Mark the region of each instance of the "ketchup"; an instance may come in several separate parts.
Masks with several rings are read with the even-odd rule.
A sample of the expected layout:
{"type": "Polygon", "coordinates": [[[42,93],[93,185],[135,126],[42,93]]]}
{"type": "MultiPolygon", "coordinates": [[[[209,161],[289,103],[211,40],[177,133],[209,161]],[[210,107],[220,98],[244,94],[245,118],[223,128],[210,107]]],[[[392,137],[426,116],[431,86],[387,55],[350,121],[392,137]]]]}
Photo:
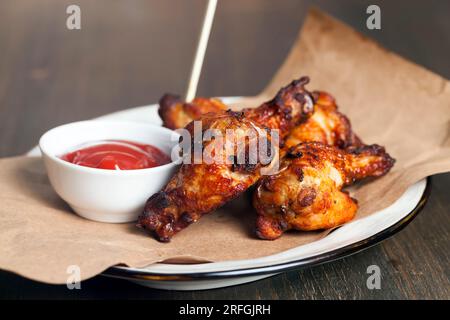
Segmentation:
{"type": "Polygon", "coordinates": [[[72,152],[62,155],[61,159],[77,165],[101,169],[118,170],[131,170],[149,168],[160,166],[170,162],[170,158],[155,146],[122,140],[105,140],[89,143],[87,147],[80,148],[72,152]]]}

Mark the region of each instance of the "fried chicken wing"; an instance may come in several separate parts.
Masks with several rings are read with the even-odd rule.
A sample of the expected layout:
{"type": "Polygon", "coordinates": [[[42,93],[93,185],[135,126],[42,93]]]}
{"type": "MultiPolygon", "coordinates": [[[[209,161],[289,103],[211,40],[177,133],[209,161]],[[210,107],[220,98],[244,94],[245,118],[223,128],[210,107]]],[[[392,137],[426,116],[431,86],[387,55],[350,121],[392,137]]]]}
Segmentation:
{"type": "MultiPolygon", "coordinates": [[[[312,95],[314,103],[314,111],[313,115],[293,128],[291,126],[296,121],[290,121],[283,116],[283,106],[288,106],[287,101],[282,98],[283,94],[289,94],[288,88],[293,84],[281,90],[273,100],[266,103],[257,108],[248,108],[243,110],[247,116],[256,122],[267,126],[271,128],[283,128],[283,133],[287,135],[284,147],[288,148],[303,142],[310,142],[315,141],[334,146],[344,149],[350,147],[362,146],[363,144],[359,137],[352,130],[350,120],[343,114],[339,112],[334,98],[328,93],[321,91],[315,91],[312,95]],[[284,101],[282,107],[277,106],[277,101],[284,101]],[[278,112],[278,116],[273,115],[278,112]]],[[[196,98],[190,103],[182,102],[178,96],[167,94],[161,98],[160,103],[159,114],[165,126],[171,129],[176,129],[184,127],[191,121],[200,118],[201,115],[211,112],[218,113],[223,112],[228,109],[219,99],[209,98],[196,98]]],[[[302,78],[296,81],[299,85],[308,83],[308,78],[302,78]]],[[[309,96],[299,95],[300,99],[303,97],[309,98],[309,96]]],[[[294,100],[294,96],[290,95],[290,98],[294,100]]]]}
{"type": "MultiPolygon", "coordinates": [[[[226,140],[216,138],[201,141],[203,155],[207,149],[212,157],[212,161],[203,161],[191,163],[183,163],[179,170],[162,191],[158,192],[148,200],[144,210],[138,220],[138,225],[154,233],[157,239],[165,242],[169,241],[173,235],[197,220],[203,215],[212,211],[244,192],[259,180],[261,173],[261,169],[270,166],[278,148],[272,141],[272,130],[279,130],[279,137],[285,137],[293,127],[311,115],[313,108],[311,94],[303,88],[309,79],[303,78],[281,89],[275,98],[250,112],[235,112],[229,111],[218,113],[208,113],[204,115],[197,121],[190,122],[185,128],[190,132],[191,136],[195,136],[195,126],[200,122],[203,133],[208,132],[216,132],[219,136],[224,137],[231,133],[231,141],[238,142],[232,145],[226,140]],[[259,156],[255,158],[255,154],[260,155],[261,146],[266,146],[268,150],[261,152],[271,155],[264,161],[259,156]],[[251,146],[258,146],[256,152],[251,146]],[[239,142],[244,146],[239,149],[239,142]]],[[[195,157],[195,145],[190,150],[191,159],[195,157]]]]}
{"type": "Polygon", "coordinates": [[[353,219],[357,210],[357,202],[348,195],[342,188],[356,181],[369,177],[378,177],[387,173],[393,165],[395,160],[386,153],[383,147],[375,145],[356,147],[350,152],[316,142],[308,142],[290,148],[282,162],[280,172],[274,175],[263,177],[258,184],[253,199],[253,204],[257,212],[257,235],[263,239],[275,239],[279,237],[287,230],[294,229],[306,231],[333,228],[353,219]]]}
{"type": "MultiPolygon", "coordinates": [[[[215,139],[204,143],[201,150],[208,148],[214,151],[215,161],[208,163],[202,159],[201,163],[182,164],[180,169],[163,190],[155,194],[148,200],[143,213],[139,218],[139,225],[144,228],[153,231],[159,241],[166,242],[176,233],[199,219],[202,215],[215,209],[239,195],[256,182],[260,177],[258,169],[262,163],[244,165],[240,166],[235,162],[227,162],[226,154],[233,158],[238,156],[235,149],[224,151],[224,141],[215,139]]],[[[230,112],[220,114],[206,114],[201,119],[203,127],[213,130],[217,130],[224,134],[228,130],[234,130],[236,139],[244,140],[249,131],[255,130],[266,131],[255,126],[253,122],[245,118],[241,114],[230,112]]],[[[188,125],[186,128],[193,133],[193,125],[188,125]]],[[[191,154],[194,157],[193,150],[191,154]]]]}
{"type": "Polygon", "coordinates": [[[272,129],[278,129],[280,133],[280,139],[283,140],[288,136],[292,129],[305,121],[313,115],[314,111],[314,103],[313,96],[303,87],[310,82],[308,77],[304,77],[293,81],[288,85],[280,90],[273,99],[256,108],[248,108],[243,110],[245,116],[260,125],[272,129]]]}
{"type": "MultiPolygon", "coordinates": [[[[309,83],[309,77],[303,77],[293,81],[288,85],[280,90],[273,99],[256,108],[247,108],[242,110],[247,118],[262,126],[279,130],[283,139],[298,124],[303,121],[312,114],[314,107],[313,99],[312,95],[305,90],[304,86],[309,83]]],[[[166,94],[160,99],[158,112],[162,120],[164,126],[173,130],[184,127],[193,120],[197,120],[203,115],[207,113],[222,113],[229,108],[218,99],[210,98],[196,98],[190,103],[182,102],[178,96],[170,94],[166,94]]]]}
{"type": "Polygon", "coordinates": [[[226,105],[222,103],[219,99],[197,97],[191,102],[182,102],[179,96],[171,94],[166,94],[160,99],[158,112],[163,122],[163,126],[173,130],[184,127],[193,120],[199,119],[203,114],[210,113],[218,113],[226,111],[228,109],[226,105]]]}
{"type": "Polygon", "coordinates": [[[326,92],[317,91],[313,93],[315,102],[314,113],[309,119],[295,127],[286,139],[285,147],[289,148],[303,142],[310,142],[314,141],[337,147],[344,149],[351,146],[355,147],[363,145],[361,141],[357,135],[352,130],[351,124],[349,120],[346,116],[339,112],[334,98],[326,92]]]}

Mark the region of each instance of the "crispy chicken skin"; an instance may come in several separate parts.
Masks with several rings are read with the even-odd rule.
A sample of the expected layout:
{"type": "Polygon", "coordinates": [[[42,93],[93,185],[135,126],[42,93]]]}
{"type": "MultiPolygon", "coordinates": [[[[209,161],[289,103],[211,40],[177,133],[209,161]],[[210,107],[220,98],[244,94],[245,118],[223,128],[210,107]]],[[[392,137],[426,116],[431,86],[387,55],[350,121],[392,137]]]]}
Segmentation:
{"type": "MultiPolygon", "coordinates": [[[[308,82],[307,78],[302,78],[281,89],[275,98],[249,113],[228,111],[219,113],[207,113],[200,118],[203,133],[208,129],[221,133],[224,138],[227,132],[232,132],[234,141],[244,143],[245,147],[241,148],[225,143],[220,139],[203,140],[202,150],[214,150],[210,154],[214,154],[214,161],[203,161],[199,163],[183,163],[177,173],[171,179],[164,189],[151,197],[147,202],[143,212],[138,219],[138,226],[151,231],[159,241],[168,242],[173,235],[197,220],[203,215],[216,209],[244,192],[259,180],[262,168],[266,167],[271,164],[270,159],[263,164],[258,156],[256,163],[250,161],[249,146],[252,142],[249,138],[251,131],[256,139],[263,139],[266,145],[278,150],[277,146],[273,146],[270,133],[272,129],[278,129],[280,137],[284,137],[289,133],[290,129],[311,115],[313,108],[311,94],[304,89],[304,85],[308,82]],[[244,162],[237,161],[240,157],[244,162]]],[[[185,127],[194,137],[194,121],[185,127]]],[[[191,148],[191,160],[194,156],[195,148],[191,148]]],[[[274,152],[266,152],[273,156],[274,152]]]]}
{"type": "Polygon", "coordinates": [[[256,108],[248,108],[243,110],[245,116],[260,125],[272,129],[278,129],[280,133],[280,139],[283,140],[288,136],[292,129],[305,121],[313,115],[314,111],[314,103],[313,96],[305,89],[305,85],[309,83],[309,77],[303,77],[293,81],[285,87],[280,89],[276,96],[271,100],[256,108]]]}
{"type": "MultiPolygon", "coordinates": [[[[256,165],[238,165],[234,162],[226,164],[225,154],[216,155],[216,160],[221,159],[222,163],[215,161],[211,163],[200,163],[182,164],[181,168],[169,182],[163,190],[153,195],[147,202],[143,213],[138,220],[139,226],[152,231],[159,241],[168,242],[174,234],[196,221],[203,215],[221,206],[246,190],[258,180],[260,163],[256,165]]],[[[243,139],[247,131],[255,130],[256,125],[252,121],[245,118],[241,114],[230,112],[220,114],[207,114],[202,117],[202,126],[214,130],[218,130],[223,133],[230,129],[235,130],[237,139],[243,139]]],[[[224,146],[218,138],[204,143],[202,150],[206,148],[220,153],[224,146]]],[[[233,155],[237,157],[236,150],[228,150],[228,155],[233,155]]],[[[187,125],[187,129],[193,133],[193,125],[187,125]]],[[[265,129],[257,128],[265,133],[265,129]]],[[[194,156],[193,149],[190,156],[194,156]]]]}
{"type": "Polygon", "coordinates": [[[228,110],[227,106],[218,99],[197,97],[193,101],[189,103],[181,101],[179,96],[171,94],[166,94],[160,99],[158,112],[163,122],[163,126],[173,130],[180,128],[184,128],[188,123],[199,118],[204,114],[212,112],[214,113],[218,113],[228,110]]]}
{"type": "Polygon", "coordinates": [[[303,142],[310,142],[314,141],[344,149],[352,147],[362,146],[362,142],[352,130],[351,124],[349,120],[346,116],[339,112],[334,98],[326,92],[316,91],[313,94],[315,102],[314,113],[308,120],[295,127],[286,139],[285,147],[289,148],[303,142]]]}
{"type": "Polygon", "coordinates": [[[258,215],[256,224],[258,237],[271,240],[278,238],[287,230],[294,229],[307,231],[333,228],[353,219],[357,210],[357,203],[342,188],[366,177],[378,177],[387,173],[396,161],[385,152],[384,148],[377,145],[364,146],[352,148],[351,152],[317,142],[307,142],[290,148],[282,162],[280,172],[274,175],[263,177],[259,182],[254,194],[253,203],[258,215]]]}
{"type": "MultiPolygon", "coordinates": [[[[279,129],[282,138],[286,137],[289,132],[298,124],[303,121],[312,114],[314,107],[312,94],[306,91],[304,86],[309,83],[309,77],[303,77],[293,81],[288,85],[280,90],[273,99],[256,108],[248,108],[243,110],[245,116],[261,126],[273,129],[279,129]]],[[[173,130],[184,127],[193,120],[199,119],[203,114],[210,113],[221,113],[227,110],[227,106],[218,99],[210,98],[196,98],[190,103],[182,102],[178,96],[170,94],[166,94],[160,99],[158,112],[163,122],[164,126],[173,130]]]]}
{"type": "MultiPolygon", "coordinates": [[[[305,77],[295,81],[285,88],[281,89],[275,98],[257,108],[249,108],[244,110],[245,114],[256,122],[270,128],[282,128],[282,134],[288,135],[285,142],[285,147],[289,148],[303,142],[317,141],[344,149],[353,146],[361,146],[362,142],[352,129],[349,119],[343,114],[339,112],[334,98],[328,93],[321,91],[315,91],[312,95],[314,103],[314,115],[294,127],[291,126],[299,121],[292,121],[284,116],[285,108],[289,106],[288,98],[296,100],[291,93],[294,85],[298,86],[300,91],[304,90],[303,86],[308,83],[309,79],[305,77]],[[283,95],[289,95],[287,99],[283,99],[283,95]],[[282,101],[281,108],[277,101],[282,101]]],[[[182,102],[178,96],[167,94],[160,99],[160,107],[158,111],[164,126],[173,129],[183,128],[191,121],[199,118],[204,114],[211,112],[218,113],[226,111],[228,107],[218,99],[210,98],[196,98],[190,103],[182,102]]],[[[298,95],[309,99],[310,95],[298,95]]]]}

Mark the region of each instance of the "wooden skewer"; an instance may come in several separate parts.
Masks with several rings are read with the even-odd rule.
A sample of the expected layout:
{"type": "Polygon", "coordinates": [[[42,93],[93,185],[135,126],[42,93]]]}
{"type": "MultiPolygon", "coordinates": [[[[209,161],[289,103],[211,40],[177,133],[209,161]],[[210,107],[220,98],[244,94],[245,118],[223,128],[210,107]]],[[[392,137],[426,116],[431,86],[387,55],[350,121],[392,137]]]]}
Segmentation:
{"type": "Polygon", "coordinates": [[[214,18],[215,11],[217,6],[217,0],[208,0],[208,3],[203,21],[203,24],[199,40],[198,42],[195,56],[185,97],[185,101],[189,102],[193,100],[196,94],[198,84],[201,72],[205,54],[214,18]]]}

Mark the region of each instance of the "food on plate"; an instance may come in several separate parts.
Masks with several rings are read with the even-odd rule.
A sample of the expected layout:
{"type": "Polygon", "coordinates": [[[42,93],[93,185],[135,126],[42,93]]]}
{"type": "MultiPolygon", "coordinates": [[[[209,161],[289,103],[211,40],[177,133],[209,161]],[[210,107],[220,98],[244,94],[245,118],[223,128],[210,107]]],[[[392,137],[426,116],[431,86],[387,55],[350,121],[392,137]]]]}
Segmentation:
{"type": "MultiPolygon", "coordinates": [[[[138,222],[139,226],[152,232],[159,241],[168,242],[173,235],[198,220],[201,216],[214,210],[244,192],[260,178],[259,169],[262,164],[240,166],[234,163],[228,164],[225,158],[225,151],[221,154],[216,156],[217,162],[219,162],[219,156],[222,163],[199,163],[182,164],[180,169],[171,179],[164,189],[150,197],[145,206],[144,212],[139,216],[138,222]]],[[[253,131],[255,127],[264,133],[266,132],[255,125],[252,121],[242,117],[242,114],[231,112],[219,114],[206,114],[201,119],[203,128],[207,128],[221,131],[239,129],[235,130],[237,139],[242,139],[249,131],[253,131]]],[[[223,150],[222,140],[215,139],[203,144],[203,149],[208,148],[216,150],[223,150]]],[[[237,157],[234,149],[226,152],[237,157]]],[[[187,126],[188,130],[193,130],[193,126],[187,126]]],[[[269,139],[269,135],[260,138],[269,139]]]]}
{"type": "MultiPolygon", "coordinates": [[[[314,91],[312,95],[314,103],[314,112],[310,118],[294,127],[287,137],[284,146],[288,148],[303,142],[315,141],[334,146],[344,149],[353,146],[361,146],[363,143],[359,138],[352,130],[350,120],[343,114],[339,112],[334,98],[328,93],[321,91],[314,91]]],[[[178,96],[167,94],[161,98],[160,103],[159,113],[163,121],[163,125],[171,129],[177,129],[183,127],[193,120],[197,119],[203,114],[211,112],[224,112],[227,108],[220,100],[213,98],[196,98],[190,103],[182,103],[178,96]]],[[[256,122],[267,124],[263,116],[271,116],[270,112],[264,113],[258,110],[256,113],[257,117],[253,116],[256,122]]],[[[248,108],[243,110],[249,117],[257,108],[248,108]]],[[[305,76],[304,78],[296,81],[309,81],[305,76]]],[[[279,127],[278,123],[274,127],[279,127]]]]}
{"type": "MultiPolygon", "coordinates": [[[[326,92],[316,91],[311,94],[304,87],[309,81],[309,77],[302,77],[281,89],[273,99],[256,108],[248,108],[238,112],[230,111],[223,103],[216,99],[198,98],[190,103],[182,103],[178,97],[166,95],[161,99],[159,113],[165,126],[174,129],[184,127],[193,135],[196,122],[200,122],[202,130],[213,129],[223,133],[232,129],[234,141],[245,141],[244,158],[248,160],[251,141],[246,141],[245,134],[249,129],[268,133],[262,136],[266,143],[276,150],[281,162],[281,167],[267,174],[261,174],[259,170],[274,163],[238,164],[234,162],[242,153],[220,140],[203,141],[202,150],[212,147],[216,150],[229,150],[232,155],[232,163],[204,163],[184,164],[162,191],[152,196],[148,201],[138,221],[139,226],[150,231],[161,241],[169,241],[174,234],[196,221],[203,215],[216,209],[246,191],[253,185],[257,186],[253,196],[253,205],[257,212],[257,235],[263,239],[277,239],[285,230],[294,229],[307,231],[333,228],[353,219],[357,210],[357,203],[343,188],[367,177],[375,178],[386,174],[396,162],[380,145],[365,145],[353,131],[349,119],[339,111],[334,98],[326,92]],[[273,131],[278,131],[279,144],[274,143],[273,131]]],[[[219,159],[229,159],[229,153],[215,152],[219,159]]]]}
{"type": "MultiPolygon", "coordinates": [[[[311,116],[314,110],[313,99],[311,93],[307,92],[304,86],[309,83],[309,77],[303,77],[293,81],[285,87],[280,89],[275,97],[269,101],[256,108],[247,108],[241,111],[247,119],[250,119],[261,126],[279,130],[280,138],[285,138],[295,126],[299,124],[311,116]]],[[[159,114],[163,120],[163,125],[171,129],[175,129],[182,128],[192,120],[198,119],[202,114],[209,113],[221,113],[228,109],[220,100],[216,99],[197,98],[190,103],[182,103],[175,95],[165,94],[160,102],[159,114]]]]}
{"type": "Polygon", "coordinates": [[[289,148],[303,142],[310,142],[315,141],[345,149],[349,147],[356,147],[364,145],[359,138],[352,130],[350,120],[343,114],[339,112],[334,98],[328,93],[321,91],[315,91],[313,94],[315,104],[313,115],[304,122],[295,127],[286,139],[285,147],[289,148]]]}
{"type": "Polygon", "coordinates": [[[248,108],[243,110],[244,115],[258,124],[264,127],[278,130],[281,141],[283,141],[293,128],[312,116],[314,112],[314,106],[312,94],[307,91],[304,86],[309,83],[309,77],[303,77],[293,81],[285,87],[281,88],[273,99],[263,104],[256,108],[248,108]]]}
{"type": "Polygon", "coordinates": [[[78,147],[74,150],[61,156],[61,159],[74,164],[93,168],[115,170],[131,170],[151,168],[170,163],[170,157],[154,146],[146,144],[122,140],[103,140],[88,143],[78,147]]]}
{"type": "MultiPolygon", "coordinates": [[[[260,158],[256,158],[256,163],[248,161],[253,155],[249,151],[254,139],[258,140],[256,146],[264,145],[272,150],[271,129],[278,129],[281,137],[286,136],[294,126],[309,117],[313,110],[311,95],[303,86],[308,82],[308,78],[302,78],[281,89],[275,98],[259,107],[248,112],[237,112],[229,111],[218,113],[207,113],[199,119],[203,132],[210,130],[226,136],[226,132],[231,132],[233,141],[244,143],[242,148],[238,148],[236,144],[224,143],[223,139],[210,139],[202,142],[202,150],[213,150],[214,156],[214,162],[202,161],[198,163],[183,163],[179,170],[162,191],[155,194],[148,200],[144,210],[138,220],[138,226],[151,231],[159,241],[168,242],[173,235],[199,219],[203,215],[212,211],[240,195],[259,180],[261,168],[270,166],[275,156],[270,150],[271,159],[263,163],[260,158]],[[244,159],[243,163],[237,159],[244,159]]],[[[192,122],[185,127],[193,137],[196,123],[192,122]]],[[[191,154],[194,158],[195,148],[191,148],[191,154]]]]}
{"type": "Polygon", "coordinates": [[[386,152],[384,148],[377,145],[364,146],[353,148],[350,152],[316,142],[308,142],[291,147],[282,161],[279,173],[271,176],[266,176],[261,179],[254,194],[253,204],[257,212],[257,235],[263,239],[275,239],[281,236],[286,230],[293,229],[308,231],[332,228],[343,224],[353,218],[357,210],[357,202],[353,199],[342,188],[367,177],[379,177],[387,173],[394,164],[394,160],[386,152]]]}

